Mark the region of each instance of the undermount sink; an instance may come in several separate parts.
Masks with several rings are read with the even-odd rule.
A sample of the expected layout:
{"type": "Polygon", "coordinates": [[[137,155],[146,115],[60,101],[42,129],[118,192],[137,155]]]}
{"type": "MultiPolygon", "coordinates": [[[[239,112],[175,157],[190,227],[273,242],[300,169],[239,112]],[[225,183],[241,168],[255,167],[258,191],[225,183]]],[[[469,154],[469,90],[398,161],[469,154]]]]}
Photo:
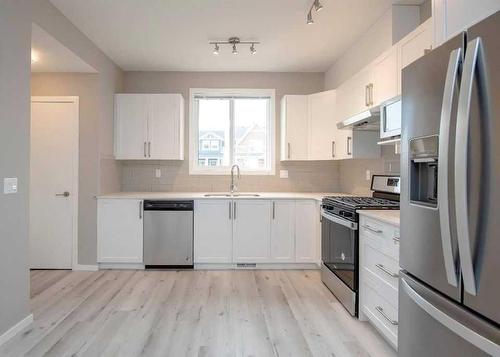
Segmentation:
{"type": "Polygon", "coordinates": [[[211,193],[203,195],[206,197],[260,197],[260,195],[255,193],[236,193],[232,194],[228,193],[211,193]]]}

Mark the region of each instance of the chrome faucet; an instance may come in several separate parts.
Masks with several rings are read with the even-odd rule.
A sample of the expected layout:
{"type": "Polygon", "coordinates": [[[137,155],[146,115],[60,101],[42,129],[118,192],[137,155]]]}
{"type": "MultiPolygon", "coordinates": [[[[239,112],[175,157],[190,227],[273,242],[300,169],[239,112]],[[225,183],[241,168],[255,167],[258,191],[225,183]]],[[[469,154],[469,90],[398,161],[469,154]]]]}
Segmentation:
{"type": "Polygon", "coordinates": [[[232,195],[236,190],[237,192],[237,186],[234,179],[234,170],[236,167],[237,171],[237,178],[239,179],[241,178],[239,165],[236,165],[236,164],[231,167],[231,180],[230,191],[232,195]]]}

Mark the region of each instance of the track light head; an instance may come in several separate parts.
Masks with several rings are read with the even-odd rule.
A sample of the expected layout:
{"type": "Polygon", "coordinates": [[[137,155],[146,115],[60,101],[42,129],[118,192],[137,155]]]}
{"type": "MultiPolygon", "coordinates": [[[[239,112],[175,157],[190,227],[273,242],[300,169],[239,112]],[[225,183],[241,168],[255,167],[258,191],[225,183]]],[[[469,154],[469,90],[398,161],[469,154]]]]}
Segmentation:
{"type": "Polygon", "coordinates": [[[250,48],[250,51],[252,55],[256,54],[257,50],[256,50],[254,45],[253,42],[250,48]]]}
{"type": "Polygon", "coordinates": [[[219,53],[219,49],[220,51],[218,44],[215,44],[213,52],[214,55],[218,55],[219,53]]]}
{"type": "Polygon", "coordinates": [[[314,24],[314,21],[313,20],[311,11],[310,10],[307,16],[307,24],[309,25],[314,24]]]}
{"type": "Polygon", "coordinates": [[[314,5],[314,9],[315,7],[316,12],[318,12],[323,9],[323,7],[319,0],[315,0],[314,5]]]}
{"type": "Polygon", "coordinates": [[[238,53],[238,51],[236,45],[236,44],[233,44],[232,50],[232,54],[235,55],[239,54],[238,53]]]}

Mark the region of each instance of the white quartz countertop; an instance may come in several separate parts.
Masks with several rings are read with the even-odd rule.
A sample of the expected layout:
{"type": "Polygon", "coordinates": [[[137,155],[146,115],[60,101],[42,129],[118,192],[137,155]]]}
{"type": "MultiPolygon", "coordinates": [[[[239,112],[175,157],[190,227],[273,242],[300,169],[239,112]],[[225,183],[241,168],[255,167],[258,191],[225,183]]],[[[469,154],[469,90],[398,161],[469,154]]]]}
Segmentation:
{"type": "MultiPolygon", "coordinates": [[[[204,199],[295,199],[313,199],[319,201],[326,196],[347,196],[347,194],[339,193],[325,193],[313,192],[309,193],[291,192],[251,192],[250,194],[258,194],[258,197],[246,196],[235,196],[231,197],[217,196],[212,196],[220,193],[216,192],[116,192],[118,193],[105,194],[96,197],[99,199],[141,199],[152,200],[187,199],[191,200],[204,199]],[[209,197],[204,196],[208,194],[213,195],[209,197]]],[[[248,194],[247,192],[238,192],[235,194],[248,194]]]]}
{"type": "Polygon", "coordinates": [[[399,227],[400,223],[400,211],[398,210],[361,210],[357,212],[361,215],[382,221],[383,222],[394,225],[399,227]]]}

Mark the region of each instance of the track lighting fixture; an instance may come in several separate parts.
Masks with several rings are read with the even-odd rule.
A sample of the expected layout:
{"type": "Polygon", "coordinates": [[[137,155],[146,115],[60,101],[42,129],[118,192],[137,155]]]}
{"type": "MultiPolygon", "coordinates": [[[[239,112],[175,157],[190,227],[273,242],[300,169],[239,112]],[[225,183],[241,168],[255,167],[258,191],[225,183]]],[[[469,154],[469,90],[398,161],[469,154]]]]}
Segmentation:
{"type": "Polygon", "coordinates": [[[260,44],[260,42],[254,41],[242,41],[237,37],[232,37],[225,41],[210,41],[209,44],[214,45],[213,53],[214,55],[218,55],[220,53],[220,49],[219,45],[231,45],[232,47],[232,54],[236,55],[240,53],[238,50],[237,45],[251,45],[250,48],[250,53],[253,55],[257,53],[256,47],[255,46],[256,44],[260,44]]]}
{"type": "Polygon", "coordinates": [[[307,24],[313,24],[314,22],[312,14],[313,9],[317,12],[318,12],[323,9],[323,5],[321,4],[320,0],[314,0],[313,4],[311,6],[307,15],[307,24]]]}

